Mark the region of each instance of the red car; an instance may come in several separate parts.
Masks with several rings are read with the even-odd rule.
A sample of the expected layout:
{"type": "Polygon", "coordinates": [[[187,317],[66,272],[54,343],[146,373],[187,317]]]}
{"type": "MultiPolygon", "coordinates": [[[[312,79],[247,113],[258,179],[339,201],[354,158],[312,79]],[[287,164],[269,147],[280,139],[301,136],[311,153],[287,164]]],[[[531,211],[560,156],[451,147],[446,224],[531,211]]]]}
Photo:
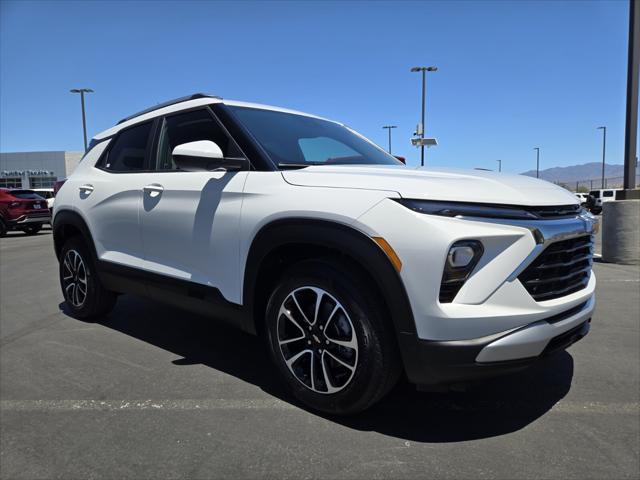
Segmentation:
{"type": "Polygon", "coordinates": [[[20,190],[16,189],[12,190],[0,188],[0,236],[4,236],[8,230],[22,230],[28,235],[34,235],[42,228],[43,223],[49,223],[51,216],[46,200],[41,197],[31,190],[20,190]]]}

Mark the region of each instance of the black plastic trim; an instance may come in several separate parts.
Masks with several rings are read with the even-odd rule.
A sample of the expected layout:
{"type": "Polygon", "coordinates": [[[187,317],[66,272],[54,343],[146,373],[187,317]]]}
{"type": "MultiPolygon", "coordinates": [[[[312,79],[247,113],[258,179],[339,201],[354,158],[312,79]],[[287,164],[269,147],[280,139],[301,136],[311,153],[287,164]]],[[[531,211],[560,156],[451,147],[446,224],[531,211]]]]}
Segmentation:
{"type": "Polygon", "coordinates": [[[206,98],[221,99],[223,98],[219,96],[201,93],[196,93],[191,95],[178,98],[161,103],[138,112],[131,115],[120,120],[117,124],[121,124],[125,122],[148,113],[173,105],[187,101],[197,99],[206,98]]]}
{"type": "Polygon", "coordinates": [[[452,217],[458,216],[502,219],[525,220],[532,221],[575,217],[581,213],[582,207],[578,204],[551,206],[526,206],[510,204],[446,201],[423,199],[400,198],[393,200],[414,211],[425,214],[452,217]]]}
{"type": "Polygon", "coordinates": [[[244,307],[228,301],[217,288],[197,283],[102,260],[96,262],[98,272],[103,285],[110,290],[120,293],[127,293],[146,297],[162,303],[173,305],[184,310],[221,320],[233,326],[243,329],[246,323],[244,307]]]}
{"type": "Polygon", "coordinates": [[[92,255],[92,260],[97,260],[97,255],[94,242],[88,226],[80,214],[74,211],[65,209],[65,210],[56,211],[52,225],[54,245],[54,251],[59,261],[59,256],[66,238],[64,235],[64,227],[69,226],[73,227],[80,232],[92,255]]]}
{"type": "Polygon", "coordinates": [[[249,158],[254,168],[259,171],[278,171],[277,167],[247,129],[238,121],[230,109],[223,103],[215,103],[208,106],[227,129],[231,136],[236,142],[245,155],[249,158]]]}
{"type": "Polygon", "coordinates": [[[303,218],[289,218],[270,223],[263,227],[254,238],[249,252],[245,269],[243,300],[245,305],[253,305],[255,295],[257,278],[261,264],[267,255],[277,248],[291,244],[306,244],[327,248],[341,253],[354,261],[375,279],[378,288],[383,294],[391,312],[392,320],[397,332],[416,334],[415,325],[409,301],[403,284],[397,272],[384,252],[373,239],[349,226],[328,221],[303,218]]]}
{"type": "MultiPolygon", "coordinates": [[[[411,353],[408,362],[407,374],[411,382],[420,385],[445,385],[468,382],[480,379],[516,372],[529,366],[544,355],[566,348],[580,339],[588,333],[580,329],[589,320],[571,330],[551,339],[543,352],[537,357],[527,358],[510,361],[481,363],[474,361],[482,349],[489,344],[515,332],[502,333],[469,340],[439,341],[423,340],[406,336],[400,347],[411,353]]],[[[550,323],[556,323],[573,315],[584,308],[587,302],[579,305],[559,314],[550,317],[544,320],[550,323]]]]}

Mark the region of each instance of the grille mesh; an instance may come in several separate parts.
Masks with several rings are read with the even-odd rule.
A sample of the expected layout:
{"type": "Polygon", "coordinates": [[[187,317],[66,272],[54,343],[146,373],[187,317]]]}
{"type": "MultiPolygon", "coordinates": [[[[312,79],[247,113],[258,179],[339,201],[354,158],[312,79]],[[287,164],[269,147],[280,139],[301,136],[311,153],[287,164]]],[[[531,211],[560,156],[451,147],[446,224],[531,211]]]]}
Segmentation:
{"type": "Polygon", "coordinates": [[[533,263],[522,272],[518,278],[527,290],[536,301],[545,301],[565,296],[585,288],[588,282],[592,268],[593,238],[590,234],[553,243],[546,248],[533,263]]]}
{"type": "Polygon", "coordinates": [[[581,207],[579,204],[575,204],[571,205],[551,206],[529,207],[526,209],[530,212],[533,213],[542,219],[555,218],[574,217],[580,213],[581,207]]]}

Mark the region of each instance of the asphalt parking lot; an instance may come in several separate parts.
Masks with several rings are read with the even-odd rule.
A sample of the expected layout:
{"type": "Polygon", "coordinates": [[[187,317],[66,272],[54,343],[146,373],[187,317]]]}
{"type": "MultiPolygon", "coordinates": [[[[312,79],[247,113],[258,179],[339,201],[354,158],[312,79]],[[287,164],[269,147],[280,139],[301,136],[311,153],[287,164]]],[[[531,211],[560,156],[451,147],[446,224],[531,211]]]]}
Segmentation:
{"type": "Polygon", "coordinates": [[[640,478],[640,268],[596,263],[598,305],[590,335],[567,351],[551,356],[519,376],[496,379],[465,393],[420,393],[402,382],[387,399],[366,413],[350,418],[327,418],[304,410],[287,397],[275,379],[260,340],[217,323],[142,299],[123,296],[110,316],[99,323],[87,323],[70,318],[63,310],[50,229],[32,238],[16,232],[0,240],[0,477],[5,478],[210,478],[214,477],[339,478],[640,478]]]}

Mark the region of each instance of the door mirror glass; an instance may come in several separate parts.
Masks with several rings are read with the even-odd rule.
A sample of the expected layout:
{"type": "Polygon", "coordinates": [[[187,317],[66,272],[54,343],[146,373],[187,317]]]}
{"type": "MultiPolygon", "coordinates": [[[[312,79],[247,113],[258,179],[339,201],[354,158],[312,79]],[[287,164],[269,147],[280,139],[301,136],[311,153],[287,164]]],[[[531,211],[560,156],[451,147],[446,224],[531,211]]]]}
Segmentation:
{"type": "Polygon", "coordinates": [[[242,170],[248,168],[248,161],[243,158],[225,158],[221,149],[215,142],[208,140],[199,140],[178,145],[173,149],[172,156],[175,165],[180,169],[186,171],[210,171],[218,169],[235,170],[242,170]]]}

